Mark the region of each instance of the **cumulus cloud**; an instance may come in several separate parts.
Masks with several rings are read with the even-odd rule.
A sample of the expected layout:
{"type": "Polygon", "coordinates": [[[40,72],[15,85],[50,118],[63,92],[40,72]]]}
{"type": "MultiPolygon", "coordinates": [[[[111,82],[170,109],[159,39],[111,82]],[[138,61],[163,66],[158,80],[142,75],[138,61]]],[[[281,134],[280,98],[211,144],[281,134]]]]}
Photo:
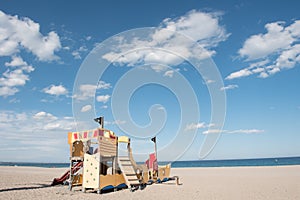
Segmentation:
{"type": "MultiPolygon", "coordinates": [[[[46,111],[40,111],[32,116],[32,120],[33,118],[35,121],[28,124],[32,124],[32,128],[37,130],[52,131],[66,131],[75,130],[76,126],[74,125],[76,125],[72,117],[58,117],[53,115],[53,114],[45,112],[46,111]]],[[[28,117],[29,119],[31,118],[29,117],[28,117]]]]}
{"type": "Polygon", "coordinates": [[[57,159],[58,162],[62,162],[68,158],[68,154],[62,153],[65,152],[67,136],[67,132],[76,131],[76,124],[73,118],[68,116],[60,117],[44,111],[30,112],[23,112],[7,111],[0,110],[0,129],[1,127],[0,135],[2,144],[1,149],[3,153],[1,155],[1,161],[9,161],[13,155],[13,158],[18,161],[25,161],[29,159],[39,161],[46,162],[52,159],[57,159]],[[4,154],[9,150],[9,155],[4,154]],[[42,161],[40,155],[42,154],[43,156],[42,161]],[[25,156],[29,153],[29,157],[25,156]],[[22,150],[22,155],[19,154],[22,150]]]}
{"type": "Polygon", "coordinates": [[[281,21],[265,24],[266,33],[262,33],[250,36],[244,43],[242,48],[238,52],[241,58],[245,58],[245,62],[250,64],[248,67],[232,73],[225,78],[228,80],[249,76],[254,74],[261,78],[266,78],[283,70],[292,68],[300,63],[300,20],[296,20],[291,24],[287,26],[285,22],[281,21]]]}
{"type": "Polygon", "coordinates": [[[17,56],[12,56],[12,58],[11,62],[5,62],[5,66],[10,67],[25,66],[27,66],[27,64],[21,57],[17,56]]]}
{"type": "Polygon", "coordinates": [[[110,95],[100,95],[98,96],[97,96],[96,100],[99,102],[105,103],[110,99],[110,95]]]}
{"type": "MultiPolygon", "coordinates": [[[[118,65],[123,66],[125,65],[132,66],[143,63],[156,63],[158,62],[170,66],[175,66],[183,62],[183,58],[192,58],[203,59],[213,55],[216,53],[213,49],[215,47],[221,42],[226,40],[229,36],[224,27],[220,25],[220,13],[204,12],[193,10],[185,15],[175,19],[170,19],[170,18],[163,20],[159,26],[149,35],[147,39],[142,39],[137,36],[128,42],[128,38],[116,37],[116,41],[119,46],[114,46],[111,51],[103,56],[103,58],[118,65]],[[182,34],[192,39],[197,42],[199,46],[190,41],[188,41],[180,34],[182,34]],[[131,51],[134,49],[138,49],[142,47],[148,47],[150,50],[136,51],[131,51]],[[159,52],[153,49],[161,49],[159,52]],[[129,55],[124,53],[130,51],[129,55]],[[178,53],[182,57],[178,57],[178,53]]],[[[160,68],[155,68],[154,70],[160,71],[160,68]]]]}
{"type": "Polygon", "coordinates": [[[75,94],[73,98],[80,100],[85,100],[91,97],[94,97],[95,95],[96,90],[97,86],[95,85],[88,84],[84,84],[79,86],[79,92],[76,94],[75,94]]]}
{"type": "Polygon", "coordinates": [[[55,55],[55,51],[58,51],[61,47],[59,36],[55,32],[51,31],[45,37],[40,31],[40,25],[37,23],[26,17],[20,18],[17,16],[12,16],[0,11],[0,56],[11,56],[23,49],[25,49],[37,56],[39,60],[44,61],[54,60],[59,58],[55,55]]]}
{"type": "Polygon", "coordinates": [[[74,121],[72,117],[58,117],[44,111],[40,111],[33,114],[23,113],[17,113],[13,111],[0,111],[0,127],[4,130],[2,131],[13,132],[20,131],[25,134],[27,133],[30,134],[34,134],[34,131],[38,131],[42,130],[47,131],[51,130],[62,131],[68,131],[76,128],[74,121]]]}
{"type": "Polygon", "coordinates": [[[243,46],[239,51],[239,53],[242,57],[246,57],[249,60],[255,60],[261,58],[263,58],[273,53],[290,47],[290,46],[294,41],[294,39],[291,32],[285,29],[284,25],[286,24],[283,22],[275,22],[273,23],[269,23],[265,25],[265,27],[267,31],[267,33],[263,34],[259,34],[251,36],[246,40],[243,46]]]}
{"type": "Polygon", "coordinates": [[[17,56],[12,56],[12,60],[10,62],[6,62],[5,65],[7,68],[0,78],[0,96],[5,96],[3,97],[11,96],[18,92],[19,91],[18,87],[25,86],[26,82],[30,80],[29,75],[34,69],[32,66],[27,64],[21,57],[17,56]]]}
{"type": "Polygon", "coordinates": [[[43,92],[48,94],[57,96],[64,95],[68,94],[68,90],[62,85],[52,85],[43,89],[43,92]]]}
{"type": "Polygon", "coordinates": [[[50,121],[57,120],[57,117],[56,117],[49,113],[47,113],[43,111],[39,112],[33,115],[33,119],[37,120],[50,121]]]}
{"type": "Polygon", "coordinates": [[[21,86],[24,86],[30,79],[29,74],[35,69],[22,59],[21,55],[22,51],[26,50],[26,52],[29,52],[36,56],[38,60],[43,61],[48,61],[57,60],[58,56],[54,53],[61,48],[60,38],[55,32],[51,31],[47,35],[43,35],[40,31],[40,25],[32,20],[26,17],[22,18],[17,16],[12,16],[1,11],[0,12],[0,57],[7,56],[11,57],[11,61],[4,64],[7,68],[4,72],[0,77],[0,96],[6,97],[11,96],[19,92],[21,86]]]}
{"type": "Polygon", "coordinates": [[[98,85],[87,84],[83,84],[79,86],[79,91],[72,97],[78,100],[85,100],[89,98],[94,98],[97,89],[102,90],[103,88],[103,90],[111,88],[111,84],[104,81],[100,81],[99,80],[98,85]]]}
{"type": "Polygon", "coordinates": [[[238,85],[229,85],[225,86],[219,89],[222,91],[226,90],[230,90],[238,88],[238,85]]]}
{"type": "Polygon", "coordinates": [[[90,105],[86,105],[81,108],[81,112],[86,112],[92,109],[92,106],[90,105]]]}

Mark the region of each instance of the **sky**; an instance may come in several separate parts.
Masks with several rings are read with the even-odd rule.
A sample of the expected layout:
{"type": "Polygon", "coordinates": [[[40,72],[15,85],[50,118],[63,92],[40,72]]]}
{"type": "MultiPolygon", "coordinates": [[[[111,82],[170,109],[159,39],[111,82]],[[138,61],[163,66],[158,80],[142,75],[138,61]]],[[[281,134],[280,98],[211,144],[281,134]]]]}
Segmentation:
{"type": "Polygon", "coordinates": [[[113,130],[118,136],[125,135],[132,137],[132,146],[138,160],[144,160],[154,149],[150,138],[156,136],[160,160],[235,159],[300,156],[300,95],[299,91],[300,79],[300,20],[299,11],[300,3],[291,0],[285,1],[206,0],[170,1],[76,1],[21,1],[11,0],[0,2],[0,151],[0,161],[33,162],[68,162],[69,150],[67,139],[67,132],[96,129],[98,125],[92,119],[99,116],[105,116],[105,128],[113,130]]]}

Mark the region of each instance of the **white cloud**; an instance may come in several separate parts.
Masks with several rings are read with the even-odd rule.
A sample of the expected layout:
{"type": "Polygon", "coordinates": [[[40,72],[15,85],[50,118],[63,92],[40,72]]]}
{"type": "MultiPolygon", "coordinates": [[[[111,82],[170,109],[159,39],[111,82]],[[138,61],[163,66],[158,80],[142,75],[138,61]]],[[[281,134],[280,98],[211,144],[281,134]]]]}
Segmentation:
{"type": "Polygon", "coordinates": [[[110,99],[110,95],[100,95],[98,96],[97,96],[96,100],[99,102],[105,103],[110,99]]]}
{"type": "MultiPolygon", "coordinates": [[[[52,130],[59,131],[66,131],[75,130],[76,126],[76,125],[73,118],[71,117],[58,117],[53,115],[53,114],[42,111],[40,111],[32,116],[32,119],[34,119],[34,121],[29,123],[33,127],[29,127],[25,129],[31,129],[49,131],[54,131],[52,130]]],[[[27,118],[30,119],[30,117],[27,118]]]]}
{"type": "Polygon", "coordinates": [[[261,78],[266,78],[279,72],[283,71],[285,69],[289,69],[294,67],[300,63],[300,20],[296,20],[290,25],[286,26],[285,22],[278,21],[280,22],[269,23],[265,25],[267,32],[263,34],[262,33],[250,36],[245,42],[242,48],[239,50],[239,54],[242,58],[246,58],[245,61],[250,63],[249,66],[236,72],[231,73],[230,75],[226,77],[227,80],[249,76],[255,74],[261,78]]]}
{"type": "Polygon", "coordinates": [[[167,66],[161,65],[151,65],[151,67],[154,71],[160,73],[158,72],[163,72],[167,70],[169,68],[167,66]]]}
{"type": "Polygon", "coordinates": [[[26,82],[30,80],[29,76],[28,74],[35,70],[34,69],[34,68],[26,63],[21,57],[17,56],[12,56],[12,58],[11,62],[7,62],[6,61],[5,66],[9,68],[4,72],[0,78],[0,96],[5,96],[3,97],[11,96],[13,95],[19,91],[18,87],[23,86],[27,83],[26,82]]]}
{"type": "Polygon", "coordinates": [[[15,113],[11,111],[8,111],[4,112],[0,112],[0,121],[3,123],[7,122],[8,123],[20,120],[23,121],[21,120],[26,120],[28,119],[26,113],[15,113]]]}
{"type": "MultiPolygon", "coordinates": [[[[11,98],[13,99],[9,100],[9,103],[20,103],[20,100],[16,98],[11,98]]],[[[0,96],[1,96],[1,95],[0,94],[0,96]]]]}
{"type": "Polygon", "coordinates": [[[13,87],[2,86],[1,88],[0,86],[0,96],[7,97],[7,96],[11,96],[18,92],[19,90],[17,88],[13,87]]]}
{"type": "Polygon", "coordinates": [[[248,69],[242,69],[242,70],[235,72],[232,73],[224,79],[229,80],[238,78],[245,77],[246,77],[254,73],[248,69]]]}
{"type": "Polygon", "coordinates": [[[80,100],[85,100],[87,99],[95,96],[95,94],[97,86],[95,85],[88,84],[84,84],[79,86],[79,94],[75,94],[74,98],[80,100]]]}
{"type": "Polygon", "coordinates": [[[72,54],[75,59],[82,59],[81,54],[89,50],[84,46],[81,46],[80,48],[73,51],[72,54]]]}
{"type": "Polygon", "coordinates": [[[58,117],[44,111],[33,112],[20,112],[20,113],[13,111],[0,111],[0,126],[1,148],[2,154],[0,154],[0,160],[5,161],[9,161],[12,157],[17,161],[23,161],[29,160],[46,162],[53,159],[56,162],[63,162],[68,159],[68,151],[66,151],[67,132],[76,131],[76,124],[73,117],[58,117]],[[23,152],[22,156],[19,152],[23,152]],[[29,158],[27,157],[29,153],[29,158]]]}
{"type": "Polygon", "coordinates": [[[81,57],[80,52],[76,51],[74,51],[73,50],[72,55],[75,59],[81,59],[81,57]]]}
{"type": "Polygon", "coordinates": [[[86,112],[91,110],[92,108],[92,106],[90,105],[86,105],[81,108],[81,112],[86,112]]]}
{"type": "Polygon", "coordinates": [[[238,88],[238,85],[229,85],[225,86],[219,89],[222,91],[226,90],[230,90],[238,88]]]}
{"type": "Polygon", "coordinates": [[[100,81],[99,80],[98,85],[87,84],[83,84],[79,86],[79,91],[72,97],[78,100],[85,100],[89,98],[94,98],[97,89],[101,90],[102,89],[107,89],[111,88],[111,84],[104,81],[100,81]]]}
{"type": "Polygon", "coordinates": [[[92,37],[91,36],[87,36],[86,39],[88,41],[92,39],[92,37]]]}
{"type": "Polygon", "coordinates": [[[107,105],[104,105],[99,108],[106,109],[109,107],[107,105]]]}
{"type": "Polygon", "coordinates": [[[264,130],[254,129],[242,129],[229,131],[229,130],[212,129],[211,129],[204,131],[203,134],[214,134],[218,133],[235,134],[257,134],[265,132],[264,130]]]}
{"type": "Polygon", "coordinates": [[[1,75],[0,80],[0,96],[6,97],[11,96],[19,92],[21,86],[23,86],[30,80],[29,75],[35,69],[30,65],[29,65],[20,57],[20,53],[25,50],[26,52],[30,52],[34,55],[41,61],[48,61],[57,60],[58,56],[54,53],[59,50],[60,50],[61,46],[59,36],[55,32],[51,31],[45,37],[40,31],[40,25],[37,23],[26,17],[22,18],[17,16],[13,16],[6,14],[0,10],[0,57],[5,56],[11,56],[11,61],[4,64],[8,69],[1,75]]]}
{"type": "Polygon", "coordinates": [[[215,83],[217,81],[209,79],[208,79],[204,82],[207,84],[215,83]]]}
{"type": "Polygon", "coordinates": [[[264,58],[272,53],[280,51],[290,47],[290,46],[294,41],[294,39],[290,32],[291,31],[286,30],[284,26],[284,22],[275,22],[273,23],[269,23],[265,25],[265,27],[267,31],[267,33],[254,35],[248,38],[245,42],[243,46],[239,51],[239,53],[242,57],[246,57],[249,60],[255,60],[260,58],[264,58]]]}
{"type": "Polygon", "coordinates": [[[201,123],[192,123],[187,125],[185,129],[186,131],[199,129],[204,128],[208,127],[207,126],[204,122],[199,122],[201,123]]]}
{"type": "Polygon", "coordinates": [[[45,111],[41,111],[33,115],[33,119],[38,120],[46,121],[50,121],[57,120],[57,117],[56,117],[49,113],[43,112],[45,111]]]}
{"type": "Polygon", "coordinates": [[[165,76],[171,78],[173,77],[174,73],[174,72],[178,72],[179,70],[180,69],[177,69],[173,70],[169,70],[165,72],[163,76],[165,76]]]}
{"type": "Polygon", "coordinates": [[[21,69],[17,69],[12,71],[8,70],[7,71],[3,73],[3,77],[0,78],[0,85],[3,86],[13,87],[16,86],[21,86],[25,85],[26,81],[30,80],[29,79],[28,75],[23,73],[25,72],[21,69]]]}
{"type": "Polygon", "coordinates": [[[226,132],[226,130],[214,129],[210,129],[202,132],[204,133],[202,134],[217,134],[215,133],[219,134],[217,133],[222,133],[226,132]]]}
{"type": "MultiPolygon", "coordinates": [[[[69,117],[58,117],[44,111],[41,111],[34,114],[21,113],[17,113],[13,111],[0,111],[0,126],[4,132],[20,132],[25,134],[23,135],[30,135],[34,136],[36,134],[35,131],[42,131],[42,130],[46,131],[53,130],[60,131],[64,131],[75,130],[76,126],[73,118],[69,117]]],[[[47,132],[42,133],[47,135],[47,132]]]]}
{"type": "Polygon", "coordinates": [[[98,86],[97,84],[97,89],[107,89],[111,88],[111,84],[109,83],[104,82],[106,81],[99,81],[98,86]]]}
{"type": "Polygon", "coordinates": [[[57,96],[64,95],[68,94],[68,91],[64,86],[60,85],[51,85],[51,86],[44,88],[43,91],[44,92],[48,94],[57,96]]]}
{"type": "Polygon", "coordinates": [[[26,17],[22,18],[15,16],[8,15],[1,11],[0,12],[0,56],[11,56],[19,52],[23,49],[25,49],[37,56],[39,60],[44,61],[54,60],[59,58],[53,53],[61,48],[59,36],[53,31],[49,32],[47,36],[44,36],[40,31],[40,25],[37,23],[26,17]]]}
{"type": "Polygon", "coordinates": [[[23,60],[21,57],[17,56],[12,56],[12,58],[11,62],[7,62],[6,61],[5,66],[11,67],[22,66],[27,66],[28,64],[24,61],[23,60]]]}
{"type": "Polygon", "coordinates": [[[241,129],[239,130],[229,131],[226,133],[237,133],[252,134],[261,133],[266,132],[264,130],[254,129],[241,129]]]}
{"type": "MultiPolygon", "coordinates": [[[[220,42],[224,41],[228,38],[229,34],[227,34],[224,27],[220,25],[220,13],[216,13],[202,12],[193,10],[185,15],[175,19],[166,19],[155,29],[153,34],[148,35],[148,39],[141,39],[137,36],[130,41],[121,37],[116,38],[116,42],[118,42],[118,46],[114,46],[111,52],[104,55],[103,58],[118,65],[123,66],[123,65],[132,66],[142,63],[154,63],[158,62],[170,66],[174,66],[183,62],[183,58],[176,55],[178,54],[186,58],[194,58],[203,59],[215,54],[213,48],[217,46],[220,42]],[[149,47],[149,50],[135,51],[129,54],[125,54],[123,53],[141,47],[149,47]],[[197,42],[202,48],[199,48],[190,41],[187,41],[181,34],[183,34],[197,42]],[[152,47],[167,50],[155,51],[151,49],[152,47]],[[175,53],[171,53],[169,52],[177,52],[175,53]]],[[[160,71],[159,67],[154,69],[160,71]]]]}
{"type": "Polygon", "coordinates": [[[217,125],[213,123],[212,123],[208,124],[208,126],[209,128],[214,127],[217,125]]]}
{"type": "Polygon", "coordinates": [[[105,123],[103,124],[110,125],[117,125],[124,124],[127,122],[123,120],[116,120],[114,121],[105,121],[105,123]]]}

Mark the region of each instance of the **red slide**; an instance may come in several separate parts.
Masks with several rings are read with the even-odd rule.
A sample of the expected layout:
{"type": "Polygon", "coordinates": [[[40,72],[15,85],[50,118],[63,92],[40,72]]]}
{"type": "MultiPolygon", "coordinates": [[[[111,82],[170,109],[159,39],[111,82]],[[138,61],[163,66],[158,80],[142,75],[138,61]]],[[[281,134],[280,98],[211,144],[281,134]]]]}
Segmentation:
{"type": "MultiPolygon", "coordinates": [[[[59,184],[63,184],[63,182],[67,180],[69,178],[70,174],[70,170],[68,170],[59,178],[54,178],[52,182],[51,186],[54,186],[59,184]]],[[[76,173],[83,165],[83,162],[81,161],[79,162],[75,165],[73,166],[72,170],[72,174],[76,173]]]]}

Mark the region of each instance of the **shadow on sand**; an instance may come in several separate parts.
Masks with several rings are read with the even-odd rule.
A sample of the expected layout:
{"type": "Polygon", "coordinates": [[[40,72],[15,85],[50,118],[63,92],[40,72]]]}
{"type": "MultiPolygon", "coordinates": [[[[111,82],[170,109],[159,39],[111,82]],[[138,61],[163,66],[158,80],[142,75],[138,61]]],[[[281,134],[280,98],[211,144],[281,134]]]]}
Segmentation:
{"type": "Polygon", "coordinates": [[[43,188],[52,187],[50,184],[35,184],[38,186],[30,186],[20,187],[8,188],[4,189],[0,189],[0,192],[17,191],[22,190],[26,190],[39,189],[43,188]]]}

